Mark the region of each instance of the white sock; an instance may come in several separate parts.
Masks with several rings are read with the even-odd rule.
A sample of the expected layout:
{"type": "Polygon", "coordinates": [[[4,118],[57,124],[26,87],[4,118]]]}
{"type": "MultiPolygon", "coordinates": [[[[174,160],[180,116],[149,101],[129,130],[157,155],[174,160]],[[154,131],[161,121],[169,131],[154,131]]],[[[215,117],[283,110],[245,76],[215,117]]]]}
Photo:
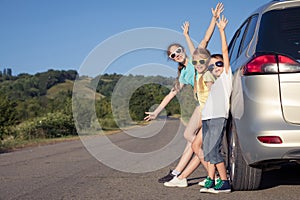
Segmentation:
{"type": "Polygon", "coordinates": [[[175,170],[173,170],[172,173],[173,175],[177,176],[181,173],[179,171],[175,170]]]}

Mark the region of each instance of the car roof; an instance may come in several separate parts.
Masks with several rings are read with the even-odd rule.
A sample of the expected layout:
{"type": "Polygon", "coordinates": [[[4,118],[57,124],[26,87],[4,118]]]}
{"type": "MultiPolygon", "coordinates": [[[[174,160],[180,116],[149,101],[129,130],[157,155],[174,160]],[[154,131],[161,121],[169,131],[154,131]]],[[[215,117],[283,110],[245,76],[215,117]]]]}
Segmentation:
{"type": "Polygon", "coordinates": [[[273,0],[261,6],[252,13],[251,15],[258,13],[262,14],[271,10],[285,9],[286,8],[291,7],[295,7],[300,6],[300,0],[273,0]]]}

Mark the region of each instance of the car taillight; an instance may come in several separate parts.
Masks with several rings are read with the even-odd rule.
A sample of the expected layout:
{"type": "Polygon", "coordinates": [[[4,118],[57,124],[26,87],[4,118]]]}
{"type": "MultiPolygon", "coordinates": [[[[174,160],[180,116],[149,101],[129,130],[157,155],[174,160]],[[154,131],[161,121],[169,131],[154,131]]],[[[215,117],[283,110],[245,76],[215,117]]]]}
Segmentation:
{"type": "Polygon", "coordinates": [[[300,67],[299,63],[298,63],[292,59],[286,56],[280,55],[262,55],[252,59],[251,61],[244,66],[243,70],[243,74],[246,75],[268,74],[284,73],[295,72],[300,72],[300,67]]]}
{"type": "Polygon", "coordinates": [[[257,137],[260,142],[270,144],[281,144],[282,142],[281,138],[278,136],[259,136],[257,137]]]}
{"type": "Polygon", "coordinates": [[[300,67],[299,63],[290,58],[285,56],[280,55],[278,56],[279,68],[279,72],[281,73],[285,73],[300,72],[300,67]]]}

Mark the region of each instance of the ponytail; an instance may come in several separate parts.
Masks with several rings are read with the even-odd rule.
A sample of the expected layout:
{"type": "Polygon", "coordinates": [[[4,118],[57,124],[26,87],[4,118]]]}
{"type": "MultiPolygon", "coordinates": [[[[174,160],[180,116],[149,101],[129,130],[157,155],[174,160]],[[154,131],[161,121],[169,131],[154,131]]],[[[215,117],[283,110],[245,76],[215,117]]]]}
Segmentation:
{"type": "Polygon", "coordinates": [[[186,66],[181,63],[178,63],[178,70],[177,75],[178,75],[175,81],[174,87],[176,91],[179,91],[180,89],[180,85],[179,78],[181,74],[182,69],[186,67],[186,66]]]}

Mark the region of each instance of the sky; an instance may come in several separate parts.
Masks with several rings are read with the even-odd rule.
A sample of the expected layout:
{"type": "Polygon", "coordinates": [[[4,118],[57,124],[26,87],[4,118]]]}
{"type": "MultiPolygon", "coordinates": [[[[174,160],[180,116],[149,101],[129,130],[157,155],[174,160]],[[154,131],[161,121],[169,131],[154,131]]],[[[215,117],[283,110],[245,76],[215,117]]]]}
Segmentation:
{"type": "MultiPolygon", "coordinates": [[[[220,1],[210,0],[180,0],[153,0],[149,1],[123,0],[0,0],[0,70],[11,68],[14,75],[25,73],[33,74],[51,69],[60,70],[76,70],[81,72],[85,75],[92,76],[102,73],[139,74],[152,75],[151,73],[161,75],[167,75],[168,71],[160,70],[160,66],[168,66],[175,72],[177,67],[176,63],[169,61],[163,49],[167,49],[167,43],[179,42],[186,46],[181,27],[184,21],[190,21],[190,35],[196,44],[203,37],[211,19],[211,9],[220,1]],[[144,47],[142,42],[135,46],[139,39],[147,37],[149,41],[144,47]],[[97,58],[97,62],[86,67],[86,63],[93,57],[97,58]],[[148,73],[145,68],[152,68],[148,73]],[[154,29],[159,31],[151,33],[154,29]],[[144,66],[137,70],[138,66],[144,66]],[[87,70],[81,69],[90,68],[87,70]]],[[[228,44],[236,29],[241,25],[248,15],[260,6],[270,1],[268,0],[245,0],[241,1],[223,0],[225,9],[223,13],[229,21],[226,30],[228,44]]],[[[221,49],[219,33],[215,31],[208,46],[209,50],[213,53],[220,53],[221,49]]],[[[170,72],[170,76],[175,75],[170,72]]]]}

